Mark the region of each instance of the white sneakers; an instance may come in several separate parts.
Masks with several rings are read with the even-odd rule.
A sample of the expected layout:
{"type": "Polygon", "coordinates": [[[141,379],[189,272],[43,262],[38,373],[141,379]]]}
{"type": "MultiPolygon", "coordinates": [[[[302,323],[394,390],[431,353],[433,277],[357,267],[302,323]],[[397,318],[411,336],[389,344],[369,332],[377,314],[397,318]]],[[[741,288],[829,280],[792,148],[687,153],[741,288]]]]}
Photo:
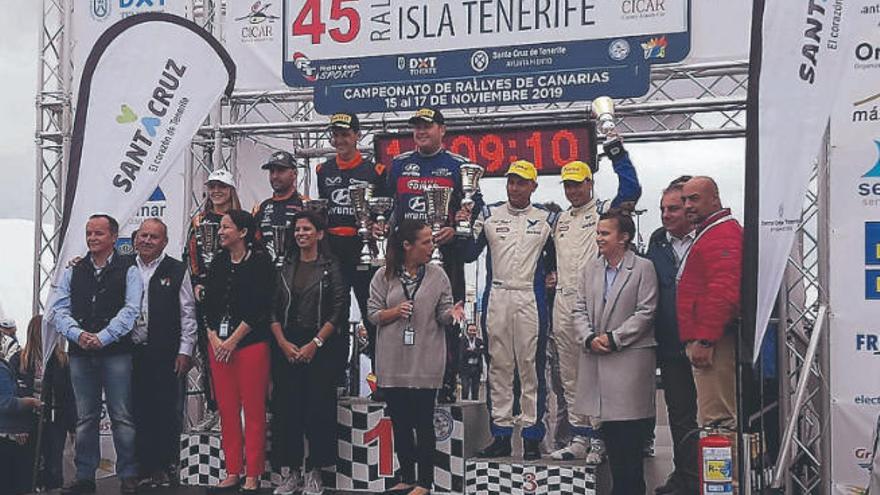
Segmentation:
{"type": "Polygon", "coordinates": [[[550,457],[555,460],[564,460],[568,461],[572,460],[585,459],[588,452],[588,441],[585,437],[575,436],[569,445],[550,454],[550,457]]]}
{"type": "Polygon", "coordinates": [[[304,479],[298,468],[290,471],[288,475],[284,477],[281,484],[273,491],[273,495],[292,495],[300,492],[304,495],[323,495],[324,491],[320,470],[316,469],[307,472],[304,479]]]}
{"type": "Polygon", "coordinates": [[[551,458],[555,460],[571,461],[583,459],[587,465],[598,466],[604,462],[606,455],[604,442],[599,438],[589,438],[579,436],[574,437],[569,445],[552,453],[551,458]]]}
{"type": "Polygon", "coordinates": [[[604,462],[606,455],[606,451],[604,443],[601,438],[591,438],[589,452],[586,456],[585,461],[587,465],[598,466],[604,462]]]}
{"type": "Polygon", "coordinates": [[[303,486],[303,480],[302,475],[298,469],[296,470],[291,470],[289,474],[283,478],[282,483],[273,491],[273,495],[292,495],[302,490],[303,486]]]}
{"type": "Polygon", "coordinates": [[[321,471],[317,469],[312,469],[306,476],[303,492],[304,495],[323,495],[324,491],[321,475],[321,471]]]}

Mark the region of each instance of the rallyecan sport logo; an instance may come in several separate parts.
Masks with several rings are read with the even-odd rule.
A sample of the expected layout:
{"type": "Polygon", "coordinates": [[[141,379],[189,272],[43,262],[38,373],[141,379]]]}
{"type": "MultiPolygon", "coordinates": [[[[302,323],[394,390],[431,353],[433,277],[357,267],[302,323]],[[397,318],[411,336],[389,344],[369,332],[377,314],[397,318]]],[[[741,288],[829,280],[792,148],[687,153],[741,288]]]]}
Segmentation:
{"type": "Polygon", "coordinates": [[[305,80],[309,82],[315,82],[319,80],[334,80],[349,79],[355,77],[360,71],[360,65],[355,63],[353,64],[332,64],[320,66],[313,66],[310,58],[301,52],[295,52],[293,58],[294,67],[299,70],[305,80]]]}

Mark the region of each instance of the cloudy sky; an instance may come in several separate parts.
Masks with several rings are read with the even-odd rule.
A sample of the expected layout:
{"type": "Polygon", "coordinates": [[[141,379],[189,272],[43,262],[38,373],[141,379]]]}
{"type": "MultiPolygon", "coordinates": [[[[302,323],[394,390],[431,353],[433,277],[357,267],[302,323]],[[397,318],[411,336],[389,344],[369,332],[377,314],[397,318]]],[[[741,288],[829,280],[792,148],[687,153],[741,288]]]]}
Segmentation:
{"type": "Polygon", "coordinates": [[[39,27],[40,23],[40,1],[35,0],[24,2],[12,0],[0,0],[0,6],[5,13],[0,18],[0,61],[0,107],[5,115],[0,121],[0,182],[3,186],[3,207],[0,211],[0,218],[33,218],[34,200],[33,196],[35,170],[34,151],[35,103],[39,27]]]}

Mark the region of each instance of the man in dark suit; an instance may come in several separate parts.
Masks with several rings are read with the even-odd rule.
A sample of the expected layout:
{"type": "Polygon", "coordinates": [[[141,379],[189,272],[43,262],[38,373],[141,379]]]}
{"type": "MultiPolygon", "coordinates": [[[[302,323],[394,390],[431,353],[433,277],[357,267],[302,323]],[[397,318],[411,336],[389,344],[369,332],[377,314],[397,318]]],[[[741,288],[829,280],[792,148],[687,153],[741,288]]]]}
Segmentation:
{"type": "Polygon", "coordinates": [[[697,435],[692,431],[696,429],[697,400],[691,364],[679,339],[676,312],[676,275],[686,252],[693,243],[695,232],[692,224],[686,217],[682,197],[682,185],[691,177],[685,176],[672,182],[662,195],[660,207],[663,227],[653,233],[650,240],[647,256],[653,263],[658,279],[659,297],[655,323],[656,339],[658,343],[657,356],[673,442],[673,455],[674,469],[665,483],[654,490],[658,494],[694,494],[698,493],[697,456],[697,435]]]}
{"type": "Polygon", "coordinates": [[[478,335],[477,328],[475,323],[468,323],[465,334],[461,337],[460,344],[461,367],[460,372],[462,390],[461,395],[463,400],[479,400],[479,391],[480,387],[483,361],[483,356],[485,352],[485,347],[483,341],[478,335]]]}

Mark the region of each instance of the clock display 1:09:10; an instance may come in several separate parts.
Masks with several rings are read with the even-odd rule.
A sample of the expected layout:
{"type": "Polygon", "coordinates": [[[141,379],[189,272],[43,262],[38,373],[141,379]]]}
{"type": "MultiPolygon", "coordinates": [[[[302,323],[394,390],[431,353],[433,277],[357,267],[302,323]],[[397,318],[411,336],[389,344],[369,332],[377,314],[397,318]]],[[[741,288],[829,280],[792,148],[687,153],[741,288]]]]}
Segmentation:
{"type": "MultiPolygon", "coordinates": [[[[590,163],[593,156],[591,133],[587,126],[572,126],[541,129],[507,129],[491,131],[448,132],[444,139],[444,145],[448,150],[466,157],[472,162],[482,165],[486,170],[486,176],[503,176],[511,162],[522,159],[532,161],[541,175],[557,173],[566,164],[572,161],[579,160],[590,163]]],[[[376,135],[377,161],[390,164],[392,158],[396,155],[414,148],[411,135],[376,135]]]]}

